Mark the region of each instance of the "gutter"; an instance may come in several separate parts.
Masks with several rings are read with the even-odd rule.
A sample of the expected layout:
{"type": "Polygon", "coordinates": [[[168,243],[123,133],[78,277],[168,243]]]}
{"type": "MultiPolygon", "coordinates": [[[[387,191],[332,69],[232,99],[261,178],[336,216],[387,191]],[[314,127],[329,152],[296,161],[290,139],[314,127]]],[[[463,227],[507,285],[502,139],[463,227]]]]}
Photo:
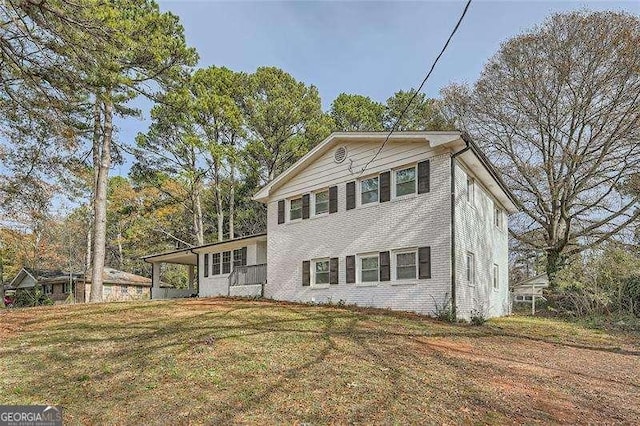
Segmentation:
{"type": "Polygon", "coordinates": [[[451,282],[451,303],[452,315],[454,319],[457,319],[456,298],[456,267],[455,244],[456,238],[455,229],[455,197],[456,193],[455,188],[455,175],[456,157],[471,149],[470,140],[466,137],[463,136],[462,138],[466,146],[461,150],[451,155],[451,167],[450,172],[451,194],[450,198],[451,206],[451,282]]]}

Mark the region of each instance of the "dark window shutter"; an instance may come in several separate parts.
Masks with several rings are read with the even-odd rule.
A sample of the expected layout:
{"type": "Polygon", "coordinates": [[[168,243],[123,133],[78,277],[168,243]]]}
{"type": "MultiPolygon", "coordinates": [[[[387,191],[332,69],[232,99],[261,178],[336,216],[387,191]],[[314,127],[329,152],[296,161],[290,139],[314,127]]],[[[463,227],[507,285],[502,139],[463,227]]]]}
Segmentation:
{"type": "Polygon", "coordinates": [[[430,247],[420,247],[418,251],[419,263],[419,279],[426,279],[431,278],[431,252],[430,247]]]}
{"type": "Polygon", "coordinates": [[[356,205],[356,199],[355,182],[348,182],[346,185],[346,208],[347,210],[354,209],[356,205]]]}
{"type": "Polygon", "coordinates": [[[307,220],[310,216],[310,195],[305,193],[302,197],[302,218],[307,220]]]}
{"type": "Polygon", "coordinates": [[[383,252],[380,252],[379,255],[380,281],[390,281],[390,253],[387,251],[383,252]]]}
{"type": "Polygon", "coordinates": [[[333,186],[329,188],[329,213],[334,213],[338,211],[338,190],[337,186],[333,186]]]}
{"type": "Polygon", "coordinates": [[[210,255],[209,253],[205,253],[204,256],[204,277],[208,277],[209,275],[210,268],[209,267],[209,263],[210,255]]]}
{"type": "Polygon", "coordinates": [[[418,163],[418,193],[420,194],[430,192],[430,161],[426,160],[418,163]]]}
{"type": "Polygon", "coordinates": [[[337,258],[331,258],[330,261],[330,284],[338,284],[338,279],[339,259],[337,258]]]}
{"type": "Polygon", "coordinates": [[[310,261],[303,261],[302,264],[302,285],[305,286],[310,286],[310,261]]]}
{"type": "Polygon", "coordinates": [[[380,190],[380,202],[386,202],[390,201],[391,191],[391,175],[389,171],[379,174],[380,190]]]}
{"type": "Polygon", "coordinates": [[[278,200],[278,224],[283,224],[285,221],[285,202],[284,200],[280,200],[279,202],[278,200]]]}
{"type": "Polygon", "coordinates": [[[356,277],[356,273],[355,256],[351,255],[353,256],[346,256],[346,283],[355,283],[356,277]]]}
{"type": "Polygon", "coordinates": [[[246,266],[247,264],[247,247],[243,247],[241,250],[241,264],[242,266],[246,266]]]}

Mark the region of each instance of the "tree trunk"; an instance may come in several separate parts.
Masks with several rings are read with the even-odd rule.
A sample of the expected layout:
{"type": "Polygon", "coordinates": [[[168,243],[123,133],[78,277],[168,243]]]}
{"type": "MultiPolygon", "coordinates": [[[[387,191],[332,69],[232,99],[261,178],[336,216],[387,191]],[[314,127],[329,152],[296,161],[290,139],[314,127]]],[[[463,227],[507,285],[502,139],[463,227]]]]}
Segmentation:
{"type": "Polygon", "coordinates": [[[556,286],[556,277],[557,273],[564,265],[565,261],[565,257],[559,250],[555,249],[548,249],[546,252],[546,271],[549,281],[549,289],[554,289],[556,286]]]}
{"type": "Polygon", "coordinates": [[[5,307],[4,300],[4,267],[2,249],[3,251],[2,235],[0,235],[0,308],[4,308],[5,307]]]}
{"type": "Polygon", "coordinates": [[[92,254],[92,230],[93,230],[91,217],[89,217],[88,224],[87,223],[86,243],[85,264],[84,271],[85,275],[91,266],[92,254]]]}
{"type": "Polygon", "coordinates": [[[216,203],[217,223],[217,239],[220,243],[224,238],[223,234],[224,230],[224,216],[223,205],[220,180],[220,165],[218,160],[216,158],[214,165],[214,178],[216,203]]]}
{"type": "Polygon", "coordinates": [[[230,180],[231,180],[230,184],[229,205],[229,215],[228,219],[229,223],[229,238],[233,239],[235,235],[234,226],[235,204],[235,166],[232,159],[230,162],[231,169],[230,167],[230,180]]]}
{"type": "Polygon", "coordinates": [[[113,127],[112,121],[113,107],[111,99],[107,99],[104,103],[104,133],[101,140],[98,170],[94,199],[93,254],[90,302],[98,302],[102,301],[103,284],[103,273],[105,261],[106,241],[106,219],[107,195],[108,177],[111,160],[110,149],[113,127]]]}
{"type": "Polygon", "coordinates": [[[204,243],[203,218],[200,189],[198,188],[194,197],[194,205],[193,218],[195,234],[197,245],[203,245],[204,243]]]}

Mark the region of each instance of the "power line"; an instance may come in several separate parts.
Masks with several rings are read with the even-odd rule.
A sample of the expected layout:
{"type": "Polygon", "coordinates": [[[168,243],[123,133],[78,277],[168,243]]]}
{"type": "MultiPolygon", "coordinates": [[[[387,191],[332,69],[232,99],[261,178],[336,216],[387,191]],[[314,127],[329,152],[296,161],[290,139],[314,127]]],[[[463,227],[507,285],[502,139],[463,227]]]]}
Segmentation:
{"type": "Polygon", "coordinates": [[[399,123],[410,106],[411,104],[422,89],[430,76],[441,57],[444,53],[463,20],[467,12],[472,0],[468,0],[461,15],[452,31],[443,47],[433,63],[427,74],[403,110],[394,123],[389,133],[376,153],[365,165],[358,176],[362,175],[366,169],[378,156],[396,129],[399,123]]]}

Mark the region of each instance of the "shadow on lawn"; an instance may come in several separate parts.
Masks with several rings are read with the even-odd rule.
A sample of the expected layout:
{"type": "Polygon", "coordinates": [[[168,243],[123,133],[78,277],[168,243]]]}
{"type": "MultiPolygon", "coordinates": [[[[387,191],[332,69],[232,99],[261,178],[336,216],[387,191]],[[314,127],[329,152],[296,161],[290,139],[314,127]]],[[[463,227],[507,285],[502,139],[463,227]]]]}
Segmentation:
{"type": "MultiPolygon", "coordinates": [[[[93,307],[66,315],[56,325],[45,330],[29,330],[21,336],[22,345],[16,342],[0,351],[2,358],[13,357],[29,375],[23,379],[24,389],[32,389],[32,396],[61,398],[62,390],[72,384],[100,382],[116,376],[126,376],[134,368],[134,380],[155,367],[147,362],[157,354],[162,354],[162,360],[181,355],[189,355],[212,336],[216,343],[234,339],[250,340],[270,334],[302,335],[318,343],[312,353],[301,354],[303,361],[282,371],[262,389],[245,397],[232,393],[229,401],[217,401],[210,406],[207,422],[228,424],[242,414],[252,412],[276,393],[286,393],[290,383],[306,377],[310,369],[323,364],[330,355],[354,356],[336,343],[336,338],[347,342],[349,347],[355,347],[357,356],[374,363],[384,374],[385,388],[379,390],[379,398],[358,406],[356,418],[348,421],[366,422],[383,413],[391,412],[395,404],[400,404],[401,389],[411,383],[416,389],[430,388],[437,399],[478,404],[507,418],[514,415],[509,405],[480,390],[469,376],[470,371],[481,376],[490,370],[492,374],[505,375],[516,374],[510,369],[496,365],[495,359],[507,364],[526,364],[538,368],[620,385],[640,386],[582,372],[562,370],[513,357],[494,356],[495,360],[471,360],[463,358],[468,353],[450,348],[445,352],[422,339],[427,338],[456,338],[475,339],[505,337],[602,352],[638,356],[640,352],[606,347],[594,347],[511,333],[486,327],[474,327],[436,322],[423,318],[411,333],[393,320],[407,319],[407,315],[345,308],[332,308],[285,304],[271,311],[264,307],[265,302],[234,303],[213,301],[197,304],[198,308],[187,315],[173,318],[168,314],[175,306],[152,302],[111,307],[93,307]],[[456,380],[450,385],[440,380],[426,380],[408,366],[421,366],[427,361],[437,366],[449,368],[456,380]],[[96,348],[91,366],[76,366],[73,359],[57,359],[52,353],[69,351],[71,356],[85,356],[96,348]],[[141,312],[152,307],[155,317],[143,320],[126,318],[126,314],[141,312]],[[34,369],[33,365],[49,365],[47,370],[34,369]],[[409,345],[419,345],[423,351],[410,350],[409,345]],[[57,377],[52,378],[51,370],[56,370],[57,377]],[[460,385],[467,386],[462,395],[460,385]]],[[[91,389],[91,398],[102,397],[103,404],[110,400],[112,389],[91,389]]],[[[280,413],[290,419],[299,419],[300,415],[282,407],[280,413]]],[[[527,412],[527,418],[550,420],[545,413],[527,412]]],[[[139,384],[133,383],[134,398],[141,398],[139,384]]],[[[247,374],[243,389],[251,389],[251,375],[247,374]]],[[[180,307],[191,308],[191,302],[179,302],[180,307]]],[[[312,416],[304,421],[322,421],[312,416]]],[[[27,322],[32,325],[43,321],[27,322]]],[[[91,422],[104,420],[91,418],[91,422]]]]}

